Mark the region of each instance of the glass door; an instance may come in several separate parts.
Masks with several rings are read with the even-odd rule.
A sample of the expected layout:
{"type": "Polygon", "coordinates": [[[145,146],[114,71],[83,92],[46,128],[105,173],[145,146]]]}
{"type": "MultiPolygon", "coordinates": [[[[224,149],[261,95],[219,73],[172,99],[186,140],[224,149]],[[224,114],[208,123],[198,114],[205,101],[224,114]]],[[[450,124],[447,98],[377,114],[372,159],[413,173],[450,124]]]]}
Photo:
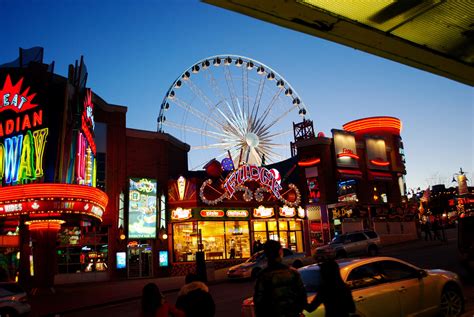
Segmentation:
{"type": "Polygon", "coordinates": [[[131,246],[128,247],[128,266],[127,264],[129,278],[141,278],[148,277],[152,276],[152,255],[151,246],[144,244],[143,245],[131,246]]]}

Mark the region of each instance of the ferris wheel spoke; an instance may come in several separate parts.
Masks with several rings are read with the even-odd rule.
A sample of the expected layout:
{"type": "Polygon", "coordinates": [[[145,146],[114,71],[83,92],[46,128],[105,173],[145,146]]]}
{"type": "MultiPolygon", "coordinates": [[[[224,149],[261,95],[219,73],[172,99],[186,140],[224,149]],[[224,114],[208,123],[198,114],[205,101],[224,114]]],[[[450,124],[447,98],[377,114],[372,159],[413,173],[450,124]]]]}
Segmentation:
{"type": "Polygon", "coordinates": [[[271,133],[268,131],[263,132],[262,135],[262,139],[268,142],[276,137],[278,137],[290,134],[294,131],[291,130],[287,130],[283,131],[274,133],[269,134],[271,133]]]}
{"type": "Polygon", "coordinates": [[[187,111],[199,119],[203,121],[202,122],[210,125],[217,130],[221,130],[221,128],[222,128],[218,122],[198,110],[185,101],[177,97],[174,98],[170,100],[172,101],[172,102],[183,109],[187,111]]]}
{"type": "Polygon", "coordinates": [[[238,99],[235,91],[235,88],[233,80],[228,66],[226,65],[224,65],[224,71],[226,82],[231,99],[232,106],[234,110],[235,113],[236,111],[235,100],[237,100],[238,99]]]}
{"type": "Polygon", "coordinates": [[[221,143],[217,143],[205,145],[195,146],[191,146],[191,150],[204,150],[217,148],[226,149],[230,146],[232,145],[232,143],[228,143],[222,142],[221,143]]]}
{"type": "Polygon", "coordinates": [[[242,104],[244,111],[242,111],[246,114],[249,114],[249,97],[248,78],[248,68],[246,67],[242,67],[242,96],[243,106],[242,104]]]}
{"type": "Polygon", "coordinates": [[[224,133],[221,133],[202,129],[191,126],[181,124],[170,121],[167,121],[163,123],[163,125],[177,129],[183,131],[183,130],[196,133],[197,134],[207,136],[215,139],[222,140],[220,139],[225,138],[228,136],[224,133]]]}
{"type": "Polygon", "coordinates": [[[250,129],[254,129],[255,125],[254,118],[256,118],[258,114],[261,100],[263,94],[263,90],[266,82],[266,80],[264,76],[260,79],[259,86],[257,92],[252,109],[250,116],[250,117],[252,121],[250,125],[250,129]]]}
{"type": "Polygon", "coordinates": [[[259,133],[264,133],[267,131],[277,123],[281,121],[283,119],[290,114],[290,113],[294,108],[294,106],[292,106],[292,107],[281,114],[281,115],[274,119],[274,120],[258,130],[256,131],[259,133]]]}
{"type": "Polygon", "coordinates": [[[255,127],[255,131],[259,131],[262,127],[262,126],[270,112],[275,103],[282,91],[281,89],[278,89],[267,106],[261,117],[257,120],[257,123],[255,127]]]}
{"type": "Polygon", "coordinates": [[[189,86],[190,90],[198,97],[199,97],[202,102],[207,106],[208,110],[212,112],[214,109],[214,104],[207,96],[191,79],[191,78],[186,79],[188,80],[184,80],[184,83],[189,86]]]}
{"type": "MultiPolygon", "coordinates": [[[[209,161],[208,159],[206,160],[200,162],[202,163],[197,164],[193,167],[192,168],[191,170],[195,170],[199,168],[203,168],[209,161]]],[[[222,158],[228,154],[226,153],[225,152],[220,154],[215,157],[216,160],[222,158]]]]}

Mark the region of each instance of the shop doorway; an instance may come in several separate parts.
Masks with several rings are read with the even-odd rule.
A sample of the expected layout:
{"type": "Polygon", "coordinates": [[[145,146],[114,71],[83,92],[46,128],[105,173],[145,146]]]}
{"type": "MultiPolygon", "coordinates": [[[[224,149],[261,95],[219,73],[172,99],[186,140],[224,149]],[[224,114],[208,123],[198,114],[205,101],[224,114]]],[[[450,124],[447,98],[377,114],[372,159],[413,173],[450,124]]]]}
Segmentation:
{"type": "Polygon", "coordinates": [[[127,254],[128,264],[127,266],[128,270],[128,278],[143,278],[152,276],[152,249],[150,245],[146,244],[141,244],[134,246],[128,246],[127,254]]]}

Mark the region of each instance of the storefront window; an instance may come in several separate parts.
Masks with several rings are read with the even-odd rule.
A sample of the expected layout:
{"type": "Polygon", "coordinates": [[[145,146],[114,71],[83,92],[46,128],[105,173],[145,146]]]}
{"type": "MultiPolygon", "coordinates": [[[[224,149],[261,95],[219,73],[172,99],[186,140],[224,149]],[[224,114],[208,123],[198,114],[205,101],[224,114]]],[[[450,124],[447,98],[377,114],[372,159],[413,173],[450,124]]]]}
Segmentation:
{"type": "Polygon", "coordinates": [[[226,251],[225,245],[224,222],[216,222],[207,221],[203,222],[199,222],[198,227],[201,231],[202,235],[203,251],[205,252],[205,256],[206,260],[222,259],[227,258],[225,253],[226,251]]]}
{"type": "Polygon", "coordinates": [[[57,250],[58,273],[64,273],[95,272],[108,271],[108,227],[93,227],[89,225],[80,227],[62,227],[58,235],[60,245],[57,250]]]}
{"type": "Polygon", "coordinates": [[[302,225],[301,221],[290,220],[284,219],[279,219],[279,232],[280,242],[283,248],[287,248],[297,252],[303,252],[303,244],[302,225]]]}
{"type": "Polygon", "coordinates": [[[193,222],[184,222],[182,223],[177,223],[173,225],[174,247],[174,261],[178,262],[187,261],[195,261],[195,253],[197,250],[198,238],[197,223],[193,222]]]}
{"type": "Polygon", "coordinates": [[[250,257],[250,249],[249,230],[248,221],[225,221],[226,233],[226,243],[229,251],[228,252],[229,258],[235,258],[250,257]]]}
{"type": "Polygon", "coordinates": [[[271,231],[276,231],[277,229],[277,222],[275,221],[268,221],[268,230],[271,231]]]}

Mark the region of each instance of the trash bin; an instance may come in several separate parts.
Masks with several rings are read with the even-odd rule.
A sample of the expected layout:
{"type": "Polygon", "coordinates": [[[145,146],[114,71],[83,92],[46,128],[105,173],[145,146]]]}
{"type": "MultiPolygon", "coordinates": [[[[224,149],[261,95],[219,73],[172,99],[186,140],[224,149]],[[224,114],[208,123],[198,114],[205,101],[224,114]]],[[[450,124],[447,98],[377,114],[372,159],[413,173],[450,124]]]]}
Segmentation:
{"type": "Polygon", "coordinates": [[[214,281],[215,279],[215,266],[214,262],[206,262],[206,267],[207,281],[214,281]]]}

